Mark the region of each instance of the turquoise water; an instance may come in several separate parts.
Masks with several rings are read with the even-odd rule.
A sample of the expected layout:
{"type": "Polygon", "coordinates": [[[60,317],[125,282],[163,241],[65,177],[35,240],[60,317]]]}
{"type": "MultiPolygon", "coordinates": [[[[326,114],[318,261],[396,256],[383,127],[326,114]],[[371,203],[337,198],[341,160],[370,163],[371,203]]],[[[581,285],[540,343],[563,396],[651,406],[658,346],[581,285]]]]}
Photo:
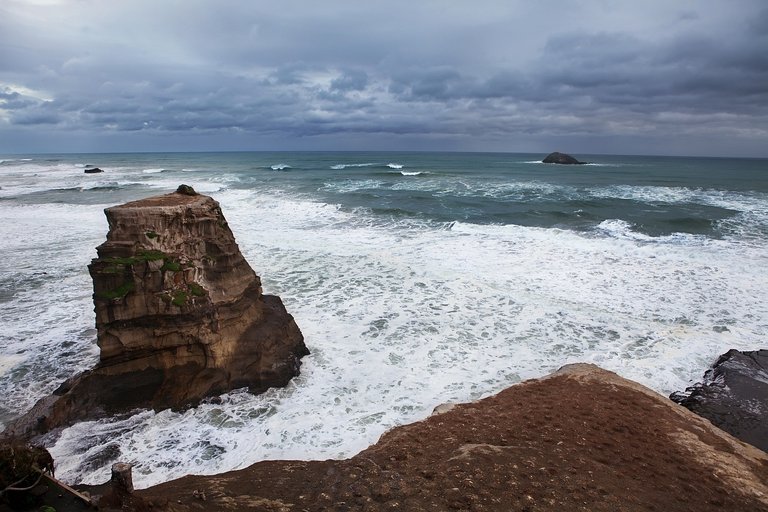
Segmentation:
{"type": "Polygon", "coordinates": [[[210,179],[234,189],[263,189],[300,194],[350,209],[362,208],[383,218],[400,217],[440,222],[463,221],[481,224],[504,224],[584,230],[594,229],[605,221],[624,221],[631,230],[655,237],[679,232],[719,237],[732,233],[733,221],[738,222],[741,201],[759,201],[768,190],[766,160],[585,155],[580,157],[592,163],[581,167],[538,164],[541,155],[432,153],[230,153],[184,154],[51,155],[26,161],[26,165],[14,159],[1,164],[7,168],[56,168],[88,163],[109,169],[110,173],[70,183],[70,187],[54,182],[25,193],[23,189],[15,196],[11,187],[2,196],[24,202],[67,202],[91,204],[137,196],[147,189],[151,190],[156,181],[210,179]],[[128,180],[120,171],[138,168],[146,173],[128,180]]]}
{"type": "Polygon", "coordinates": [[[725,350],[764,348],[768,324],[768,160],[575,155],[591,165],[560,166],[537,163],[545,155],[426,153],[177,153],[0,156],[0,251],[0,424],[21,413],[67,378],[97,362],[91,283],[86,267],[107,232],[104,207],[173,190],[183,182],[218,200],[244,254],[263,281],[265,292],[279,294],[303,331],[310,350],[299,377],[287,388],[255,397],[238,391],[186,413],[148,412],[76,425],[48,442],[59,464],[56,473],[72,481],[97,482],[109,478],[110,452],[137,463],[136,485],[145,486],[189,473],[215,473],[271,458],[317,459],[348,456],[374,442],[388,428],[425,417],[439,402],[472,400],[575,361],[592,362],[665,393],[684,388],[725,350]],[[103,174],[84,174],[85,165],[99,166],[103,174]]]}

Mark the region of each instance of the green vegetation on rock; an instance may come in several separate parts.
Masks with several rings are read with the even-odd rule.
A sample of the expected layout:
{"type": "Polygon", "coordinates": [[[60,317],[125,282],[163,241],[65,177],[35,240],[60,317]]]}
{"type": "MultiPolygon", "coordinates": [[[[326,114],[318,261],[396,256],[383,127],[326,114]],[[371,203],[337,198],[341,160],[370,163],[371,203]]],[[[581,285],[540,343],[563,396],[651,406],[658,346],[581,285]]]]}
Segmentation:
{"type": "Polygon", "coordinates": [[[188,294],[184,291],[179,290],[179,291],[174,292],[172,298],[171,302],[176,306],[182,307],[188,300],[188,294]]]}
{"type": "Polygon", "coordinates": [[[206,292],[204,288],[198,284],[193,282],[188,285],[190,291],[192,295],[198,297],[202,297],[206,295],[206,292]]]}
{"type": "Polygon", "coordinates": [[[155,250],[143,250],[138,252],[136,256],[130,257],[115,257],[105,258],[103,261],[110,264],[126,266],[133,265],[138,263],[168,259],[170,257],[161,251],[155,250]]]}
{"type": "Polygon", "coordinates": [[[120,273],[125,267],[147,262],[163,260],[163,264],[160,270],[165,271],[180,272],[186,265],[176,260],[170,255],[158,250],[142,250],[137,252],[136,256],[128,257],[116,257],[104,258],[102,261],[108,265],[101,270],[106,273],[120,273]]]}
{"type": "Polygon", "coordinates": [[[164,262],[163,266],[161,268],[162,271],[170,271],[177,272],[181,270],[182,269],[182,265],[178,262],[167,259],[165,259],[164,262]]]}
{"type": "Polygon", "coordinates": [[[161,251],[155,250],[142,250],[137,253],[137,256],[140,261],[155,261],[163,259],[169,258],[169,256],[161,251]]]}
{"type": "Polygon", "coordinates": [[[98,293],[97,297],[110,300],[126,297],[125,296],[129,293],[135,289],[135,284],[131,281],[124,283],[117,288],[113,290],[105,292],[98,293]]]}

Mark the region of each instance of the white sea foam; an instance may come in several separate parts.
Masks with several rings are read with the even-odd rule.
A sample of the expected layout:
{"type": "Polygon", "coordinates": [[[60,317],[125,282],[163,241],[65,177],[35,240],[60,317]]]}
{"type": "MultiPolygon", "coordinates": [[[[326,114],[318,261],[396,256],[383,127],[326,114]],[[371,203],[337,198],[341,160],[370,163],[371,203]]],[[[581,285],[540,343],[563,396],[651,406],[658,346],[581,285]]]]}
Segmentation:
{"type": "Polygon", "coordinates": [[[32,162],[3,167],[0,177],[0,197],[11,197],[55,190],[85,190],[103,187],[127,186],[132,184],[153,185],[146,181],[149,177],[143,174],[140,170],[128,168],[111,168],[104,173],[92,174],[87,174],[76,163],[54,162],[50,163],[42,162],[32,162]]]}
{"type": "Polygon", "coordinates": [[[696,190],[683,187],[643,186],[617,185],[612,186],[597,188],[591,191],[592,196],[600,198],[614,198],[632,200],[646,202],[661,202],[675,204],[680,203],[691,202],[700,199],[705,193],[700,190],[696,190]]]}
{"type": "Polygon", "coordinates": [[[532,197],[542,197],[556,194],[560,200],[571,196],[575,197],[579,194],[571,187],[561,186],[535,181],[501,182],[472,181],[461,178],[432,177],[427,173],[428,177],[415,180],[403,180],[393,185],[395,190],[414,190],[431,192],[436,196],[473,197],[481,196],[491,198],[502,198],[510,200],[517,200],[528,199],[532,197]]]}
{"type": "Polygon", "coordinates": [[[359,163],[355,164],[339,164],[331,165],[330,168],[336,170],[342,170],[347,168],[370,167],[380,165],[376,163],[359,163]]]}
{"type": "Polygon", "coordinates": [[[707,189],[693,189],[684,187],[636,186],[621,185],[595,189],[591,193],[594,197],[624,199],[648,203],[689,204],[699,204],[721,208],[738,212],[734,216],[717,221],[719,229],[741,243],[749,243],[753,241],[761,243],[768,231],[768,195],[764,193],[728,191],[707,189]]]}
{"type": "Polygon", "coordinates": [[[152,174],[161,173],[166,170],[162,168],[151,168],[149,169],[145,169],[141,171],[146,174],[152,174]]]}
{"type": "Polygon", "coordinates": [[[393,163],[389,163],[388,162],[387,167],[394,169],[402,169],[403,167],[403,165],[401,164],[393,163]]]}
{"type": "Polygon", "coordinates": [[[384,181],[373,179],[366,179],[362,180],[344,180],[337,182],[326,183],[323,187],[322,190],[332,191],[340,193],[348,193],[363,190],[377,189],[383,185],[384,181]]]}
{"type": "Polygon", "coordinates": [[[439,402],[472,400],[575,361],[593,362],[666,393],[684,387],[725,348],[747,348],[763,339],[766,331],[768,278],[751,270],[768,265],[768,252],[723,241],[635,239],[614,234],[629,229],[617,222],[604,237],[553,229],[477,225],[457,222],[448,230],[400,221],[390,225],[375,225],[360,212],[351,213],[332,205],[242,190],[223,190],[218,197],[246,257],[262,277],[266,292],[280,294],[302,329],[312,354],[305,358],[301,376],[288,387],[258,396],[237,392],[226,395],[222,404],[206,404],[184,413],[142,413],[127,419],[85,423],[67,429],[51,451],[58,460],[70,461],[56,473],[74,481],[96,482],[108,479],[108,464],[98,469],[82,466],[73,455],[101,436],[120,445],[121,460],[136,461],[135,480],[139,488],[189,473],[212,473],[245,466],[257,460],[285,458],[314,459],[348,456],[371,444],[389,427],[424,417],[439,402]]]}
{"type": "Polygon", "coordinates": [[[270,166],[270,169],[277,171],[280,170],[290,169],[291,167],[290,165],[281,163],[282,164],[277,164],[270,166]]]}
{"type": "Polygon", "coordinates": [[[24,359],[24,357],[19,355],[10,355],[4,354],[0,356],[0,377],[6,373],[11,369],[18,366],[24,359]]]}
{"type": "Polygon", "coordinates": [[[628,240],[647,241],[653,240],[653,237],[634,231],[631,223],[620,219],[608,219],[601,222],[595,229],[601,231],[610,236],[618,238],[623,238],[628,240]]]}
{"type": "MultiPolygon", "coordinates": [[[[221,404],[206,404],[185,412],[140,413],[126,418],[82,423],[65,430],[51,450],[59,465],[56,474],[70,481],[99,482],[109,479],[110,460],[97,467],[91,461],[110,443],[119,446],[120,459],[137,463],[133,478],[139,488],[190,473],[208,474],[241,467],[262,459],[321,459],[348,456],[373,443],[388,428],[424,417],[440,402],[473,400],[530,377],[536,377],[569,362],[594,362],[664,393],[685,388],[719,354],[730,348],[751,349],[763,342],[768,331],[767,237],[711,239],[690,235],[651,237],[634,232],[631,224],[609,219],[591,232],[577,233],[569,230],[373,218],[363,207],[354,211],[272,190],[229,188],[238,176],[199,172],[190,183],[200,192],[214,191],[244,254],[261,278],[266,292],[280,295],[301,328],[312,354],[304,359],[301,375],[287,387],[256,396],[238,391],[225,395],[221,404]]],[[[100,206],[0,204],[0,234],[4,241],[0,288],[7,300],[0,309],[0,361],[17,358],[0,378],[4,404],[19,413],[71,375],[97,361],[88,262],[108,229],[100,206]]],[[[734,230],[765,226],[765,198],[735,193],[606,187],[602,190],[612,198],[637,194],[685,201],[690,194],[713,204],[739,206],[743,216],[728,219],[734,230]]],[[[516,194],[569,194],[568,188],[540,183],[480,184],[455,178],[442,181],[449,193],[512,197],[516,194]]],[[[155,190],[172,190],[179,184],[166,173],[143,175],[141,169],[120,168],[95,182],[143,183],[155,190]]],[[[354,191],[383,186],[381,180],[345,180],[327,183],[323,191],[354,191]]],[[[440,190],[434,176],[398,180],[394,186],[440,190]]],[[[59,174],[83,187],[82,170],[73,167],[51,170],[35,187],[59,174]]],[[[0,176],[24,186],[23,172],[0,176]]]]}
{"type": "Polygon", "coordinates": [[[0,315],[0,360],[16,362],[0,376],[0,386],[4,398],[0,406],[16,414],[31,407],[38,398],[50,392],[68,377],[93,365],[97,355],[93,325],[92,285],[86,266],[95,254],[94,247],[103,241],[106,225],[101,206],[69,205],[37,205],[21,206],[0,203],[0,214],[4,220],[0,229],[3,240],[3,268],[0,272],[0,289],[12,299],[2,304],[0,315]]]}
{"type": "Polygon", "coordinates": [[[422,171],[400,171],[400,174],[404,176],[417,176],[422,174],[422,171]]]}

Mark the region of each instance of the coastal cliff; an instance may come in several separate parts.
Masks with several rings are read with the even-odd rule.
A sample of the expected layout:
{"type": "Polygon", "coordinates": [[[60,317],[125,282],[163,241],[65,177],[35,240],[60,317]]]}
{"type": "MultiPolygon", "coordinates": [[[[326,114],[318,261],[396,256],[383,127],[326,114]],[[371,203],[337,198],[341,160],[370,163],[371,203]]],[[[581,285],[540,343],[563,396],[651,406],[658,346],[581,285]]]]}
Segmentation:
{"type": "MultiPolygon", "coordinates": [[[[128,509],[180,511],[203,510],[336,511],[417,510],[637,511],[642,510],[687,511],[768,511],[768,454],[730,436],[695,414],[642,386],[590,364],[569,365],[549,376],[510,387],[496,395],[473,403],[440,407],[426,420],[390,430],[373,446],[347,460],[305,461],[264,461],[238,471],[211,476],[189,476],[134,493],[123,505],[128,509]]],[[[113,496],[105,495],[102,506],[119,506],[113,496]]]]}
{"type": "Polygon", "coordinates": [[[257,393],[286,383],[299,372],[300,358],[308,353],[302,334],[278,296],[263,295],[260,280],[243,257],[218,203],[184,185],[176,192],[105,209],[110,228],[105,242],[97,248],[98,256],[89,266],[93,287],[100,360],[95,368],[64,383],[53,395],[40,400],[30,412],[9,426],[5,434],[27,437],[81,420],[141,408],[183,408],[206,397],[245,386],[257,393]]]}

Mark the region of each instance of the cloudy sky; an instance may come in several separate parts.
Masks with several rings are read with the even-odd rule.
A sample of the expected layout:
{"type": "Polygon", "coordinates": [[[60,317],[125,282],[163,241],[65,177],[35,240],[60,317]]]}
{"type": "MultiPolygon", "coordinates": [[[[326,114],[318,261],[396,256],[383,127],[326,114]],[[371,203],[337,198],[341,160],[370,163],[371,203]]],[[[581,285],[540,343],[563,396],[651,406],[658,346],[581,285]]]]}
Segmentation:
{"type": "Polygon", "coordinates": [[[108,151],[257,150],[437,150],[592,153],[768,156],[768,3],[763,0],[544,0],[540,1],[294,0],[1,0],[0,5],[0,153],[108,151]]]}

